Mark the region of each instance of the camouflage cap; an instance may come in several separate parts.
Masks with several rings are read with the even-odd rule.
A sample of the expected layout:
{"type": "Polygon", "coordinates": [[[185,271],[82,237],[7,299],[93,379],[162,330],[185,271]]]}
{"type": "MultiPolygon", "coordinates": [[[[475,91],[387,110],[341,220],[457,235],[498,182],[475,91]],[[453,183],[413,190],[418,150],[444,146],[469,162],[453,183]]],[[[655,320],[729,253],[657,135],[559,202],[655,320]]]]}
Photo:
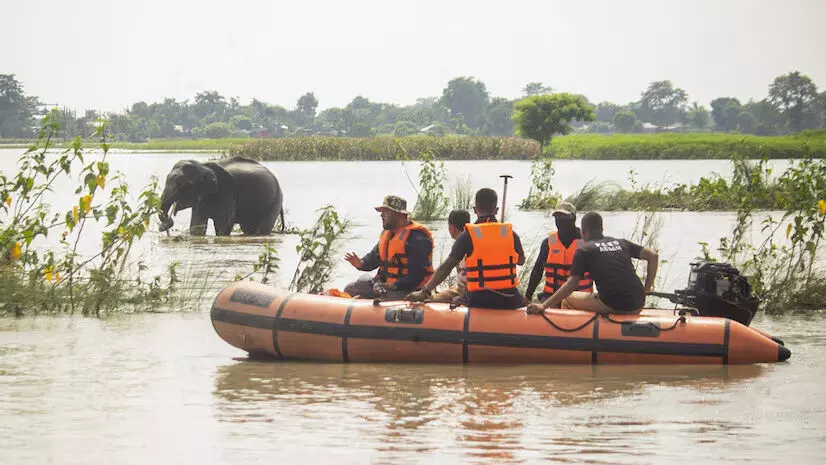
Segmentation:
{"type": "Polygon", "coordinates": [[[576,215],[576,208],[572,203],[568,202],[561,202],[557,204],[557,205],[552,214],[552,215],[561,214],[568,216],[575,217],[576,215]]]}
{"type": "Polygon", "coordinates": [[[397,213],[404,214],[410,214],[407,210],[407,202],[402,198],[398,196],[393,195],[389,195],[384,197],[383,204],[374,208],[376,211],[380,211],[384,209],[392,211],[397,213]]]}

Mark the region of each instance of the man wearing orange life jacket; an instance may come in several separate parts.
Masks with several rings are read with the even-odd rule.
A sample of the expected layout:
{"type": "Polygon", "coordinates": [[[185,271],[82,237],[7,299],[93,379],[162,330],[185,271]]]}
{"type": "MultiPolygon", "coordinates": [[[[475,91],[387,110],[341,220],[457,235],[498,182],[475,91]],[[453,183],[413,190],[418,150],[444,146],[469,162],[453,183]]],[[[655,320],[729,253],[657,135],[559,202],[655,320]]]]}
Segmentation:
{"type": "Polygon", "coordinates": [[[476,224],[466,225],[465,230],[456,239],[449,255],[421,290],[408,295],[407,299],[413,301],[424,301],[438,285],[445,280],[452,270],[461,260],[465,260],[467,271],[467,282],[465,295],[460,298],[460,303],[473,307],[515,309],[524,305],[524,298],[518,290],[517,265],[524,265],[525,257],[519,237],[512,229],[511,224],[497,222],[497,193],[491,189],[483,188],[476,193],[474,210],[477,216],[476,224]]]}
{"type": "Polygon", "coordinates": [[[384,198],[383,204],[374,208],[381,213],[383,231],[376,246],[368,254],[360,258],[353,252],[348,252],[344,257],[354,268],[365,271],[379,270],[375,278],[360,279],[347,285],[344,289],[345,293],[363,298],[383,297],[392,299],[401,298],[410,292],[419,289],[433,275],[432,260],[433,240],[431,232],[421,224],[409,220],[406,201],[401,197],[390,195],[384,198]]]}
{"type": "MultiPolygon", "coordinates": [[[[549,234],[548,239],[543,241],[530,278],[526,293],[527,301],[531,300],[535,290],[544,277],[544,286],[542,292],[537,296],[540,301],[544,301],[560,288],[568,280],[575,252],[584,244],[581,237],[581,232],[576,226],[576,209],[574,205],[568,202],[560,202],[553,213],[557,229],[554,233],[549,234]]],[[[587,273],[578,284],[577,290],[581,292],[593,292],[593,282],[587,273]]]]}

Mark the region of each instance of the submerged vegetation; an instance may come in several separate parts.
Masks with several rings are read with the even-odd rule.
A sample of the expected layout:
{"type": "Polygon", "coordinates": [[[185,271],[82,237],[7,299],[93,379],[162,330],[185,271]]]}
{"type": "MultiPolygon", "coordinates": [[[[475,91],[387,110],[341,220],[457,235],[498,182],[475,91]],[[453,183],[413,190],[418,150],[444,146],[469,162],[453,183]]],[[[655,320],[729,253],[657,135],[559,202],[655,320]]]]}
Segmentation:
{"type": "Polygon", "coordinates": [[[553,191],[552,180],[555,173],[552,157],[544,155],[538,155],[531,161],[531,185],[527,197],[520,202],[519,207],[526,210],[549,209],[555,207],[561,197],[553,191]]]}
{"type": "Polygon", "coordinates": [[[448,200],[446,196],[444,187],[447,182],[447,172],[443,162],[436,160],[431,152],[426,151],[419,154],[420,165],[416,204],[411,213],[411,219],[418,221],[430,221],[444,218],[448,208],[448,200]]]}
{"type": "Polygon", "coordinates": [[[744,189],[737,210],[737,222],[729,237],[721,238],[718,258],[710,255],[707,244],[702,244],[705,258],[716,258],[733,263],[739,267],[744,274],[748,274],[755,293],[763,299],[762,309],[770,313],[779,313],[798,310],[821,309],[825,307],[822,297],[826,294],[826,284],[820,259],[821,246],[826,218],[826,159],[822,155],[817,158],[810,157],[808,151],[805,158],[791,164],[776,181],[786,196],[786,205],[779,216],[768,215],[758,221],[763,239],[756,244],[752,242],[751,231],[755,220],[754,213],[764,199],[765,193],[758,189],[744,189]]]}
{"type": "Polygon", "coordinates": [[[0,313],[19,315],[43,312],[78,312],[89,316],[116,308],[161,307],[179,281],[172,265],[166,284],[158,277],[143,281],[139,266],[137,279],[130,279],[129,253],[133,245],[148,229],[150,217],[158,210],[157,180],[153,180],[138,196],[138,204],[129,203],[129,187],[119,174],[110,173],[107,159],[108,147],[102,124],[97,129],[102,155],[99,161],[87,160],[80,138],[74,139],[72,147],[55,156],[46,156],[59,127],[53,113],[46,117],[36,145],[25,152],[19,161],[17,174],[12,179],[0,174],[0,197],[2,204],[0,215],[0,286],[3,296],[0,300],[0,313]],[[44,196],[61,177],[69,178],[70,174],[82,180],[75,190],[73,205],[66,211],[53,213],[44,202],[44,196]],[[93,223],[101,231],[99,252],[90,257],[83,256],[77,251],[81,237],[87,234],[93,223]],[[42,250],[37,244],[51,234],[60,234],[60,249],[42,250]]]}
{"type": "Polygon", "coordinates": [[[330,205],[318,210],[320,214],[314,226],[301,232],[299,243],[296,248],[300,258],[289,287],[291,291],[317,294],[323,292],[335,268],[335,261],[339,242],[348,231],[350,226],[350,221],[345,218],[341,218],[334,208],[330,205]]]}

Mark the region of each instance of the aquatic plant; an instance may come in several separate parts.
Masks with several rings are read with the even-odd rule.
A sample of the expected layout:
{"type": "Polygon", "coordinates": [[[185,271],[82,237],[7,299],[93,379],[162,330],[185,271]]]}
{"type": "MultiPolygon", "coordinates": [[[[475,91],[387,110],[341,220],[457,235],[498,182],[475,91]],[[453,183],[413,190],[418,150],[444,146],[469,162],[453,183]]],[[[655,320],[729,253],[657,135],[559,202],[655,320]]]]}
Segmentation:
{"type": "MultiPolygon", "coordinates": [[[[821,152],[814,156],[810,147],[806,145],[803,149],[804,158],[794,162],[777,178],[776,183],[782,194],[779,204],[784,206],[778,219],[770,214],[760,221],[760,229],[764,239],[755,244],[751,242],[751,233],[755,212],[769,193],[759,185],[760,169],[745,170],[734,178],[733,183],[741,196],[737,211],[737,220],[730,236],[720,239],[720,259],[733,263],[745,274],[749,275],[754,291],[763,301],[762,308],[770,313],[798,310],[826,308],[826,304],[816,297],[826,295],[826,282],[823,278],[818,263],[826,218],[826,159],[821,152]]],[[[711,255],[706,244],[702,250],[708,259],[711,255]]]]}
{"type": "Polygon", "coordinates": [[[531,181],[532,183],[527,196],[519,203],[519,208],[528,210],[545,209],[554,208],[560,199],[559,193],[554,193],[552,183],[555,170],[553,167],[552,157],[544,155],[537,155],[532,159],[531,166],[531,181]]]}
{"type": "Polygon", "coordinates": [[[299,255],[299,260],[289,287],[291,291],[317,294],[322,292],[329,281],[335,267],[334,256],[336,256],[339,243],[350,227],[350,220],[341,218],[333,206],[329,205],[317,210],[320,214],[316,222],[312,228],[301,231],[296,249],[299,255]]]}
{"type": "Polygon", "coordinates": [[[156,178],[139,194],[137,205],[129,202],[129,187],[119,173],[111,173],[106,159],[109,149],[105,133],[105,121],[100,120],[95,132],[102,155],[99,161],[87,161],[81,138],[75,137],[71,146],[54,157],[49,153],[60,127],[53,112],[46,116],[36,144],[19,158],[17,174],[11,179],[0,173],[0,275],[0,313],[22,314],[60,311],[96,315],[103,311],[140,303],[162,304],[175,282],[162,285],[160,278],[147,281],[127,279],[129,253],[135,241],[140,239],[148,228],[151,216],[157,212],[159,206],[158,187],[156,178]],[[46,193],[62,178],[74,178],[75,174],[82,180],[74,191],[75,203],[68,211],[53,214],[43,200],[46,193]],[[78,254],[78,245],[89,223],[95,223],[102,230],[100,250],[90,258],[78,254]],[[49,235],[61,230],[60,247],[43,250],[38,244],[49,235]],[[97,201],[104,196],[108,188],[108,200],[97,201]]]}
{"type": "Polygon", "coordinates": [[[452,199],[452,209],[470,210],[473,205],[474,199],[474,192],[471,177],[468,173],[468,176],[456,178],[451,189],[452,199]]]}
{"type": "Polygon", "coordinates": [[[444,218],[448,208],[448,200],[445,194],[444,186],[447,178],[447,173],[443,162],[436,159],[430,151],[424,151],[419,155],[420,165],[416,203],[411,213],[411,218],[417,221],[430,221],[444,218]]]}

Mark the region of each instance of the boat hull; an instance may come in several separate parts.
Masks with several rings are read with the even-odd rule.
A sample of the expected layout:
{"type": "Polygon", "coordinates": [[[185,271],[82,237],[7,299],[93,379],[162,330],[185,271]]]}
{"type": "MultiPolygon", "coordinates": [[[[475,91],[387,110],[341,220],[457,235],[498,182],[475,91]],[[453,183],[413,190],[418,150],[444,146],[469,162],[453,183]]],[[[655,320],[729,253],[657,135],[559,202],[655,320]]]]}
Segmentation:
{"type": "Polygon", "coordinates": [[[444,303],[415,304],[403,301],[387,301],[374,306],[373,301],[285,292],[271,287],[249,282],[232,283],[219,293],[210,312],[213,326],[221,339],[255,356],[333,362],[378,362],[540,364],[743,364],[784,361],[790,357],[790,351],[763,334],[732,320],[716,317],[680,316],[668,311],[652,309],[637,315],[612,315],[605,317],[577,310],[547,310],[544,315],[528,315],[525,311],[459,307],[453,308],[444,303]]]}

